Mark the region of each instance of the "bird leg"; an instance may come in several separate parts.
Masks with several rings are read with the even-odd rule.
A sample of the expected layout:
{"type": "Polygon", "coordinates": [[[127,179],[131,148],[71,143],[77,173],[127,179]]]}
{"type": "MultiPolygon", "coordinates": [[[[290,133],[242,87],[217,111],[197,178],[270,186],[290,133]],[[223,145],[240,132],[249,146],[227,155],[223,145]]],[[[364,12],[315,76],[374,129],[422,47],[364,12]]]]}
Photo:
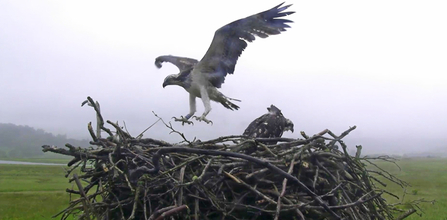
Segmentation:
{"type": "Polygon", "coordinates": [[[212,121],[207,119],[206,117],[207,115],[211,110],[211,105],[209,96],[207,91],[205,87],[201,87],[200,90],[202,102],[203,102],[205,109],[204,113],[199,117],[196,117],[194,116],[195,119],[199,121],[203,121],[207,123],[208,124],[213,124],[213,122],[212,121]]]}
{"type": "Polygon", "coordinates": [[[190,94],[189,101],[190,107],[190,111],[185,117],[181,116],[181,118],[179,118],[173,117],[174,120],[178,122],[182,122],[182,127],[185,123],[190,124],[194,124],[193,122],[189,120],[195,113],[196,111],[196,96],[190,94]]]}

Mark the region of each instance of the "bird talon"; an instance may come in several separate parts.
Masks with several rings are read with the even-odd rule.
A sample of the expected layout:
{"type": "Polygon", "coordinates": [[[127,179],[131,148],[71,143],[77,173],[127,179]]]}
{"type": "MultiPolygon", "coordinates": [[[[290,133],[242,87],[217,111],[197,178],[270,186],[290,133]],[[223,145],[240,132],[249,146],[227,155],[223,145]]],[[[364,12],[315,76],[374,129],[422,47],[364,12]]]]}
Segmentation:
{"type": "Polygon", "coordinates": [[[181,122],[183,127],[184,123],[185,125],[185,123],[194,125],[195,124],[191,121],[190,121],[186,118],[182,116],[180,117],[182,118],[171,117],[175,120],[173,121],[181,122]]]}
{"type": "Polygon", "coordinates": [[[194,118],[198,121],[202,121],[208,123],[206,124],[210,124],[210,122],[213,126],[213,122],[212,121],[207,119],[203,116],[199,117],[195,116],[192,117],[194,118]]]}

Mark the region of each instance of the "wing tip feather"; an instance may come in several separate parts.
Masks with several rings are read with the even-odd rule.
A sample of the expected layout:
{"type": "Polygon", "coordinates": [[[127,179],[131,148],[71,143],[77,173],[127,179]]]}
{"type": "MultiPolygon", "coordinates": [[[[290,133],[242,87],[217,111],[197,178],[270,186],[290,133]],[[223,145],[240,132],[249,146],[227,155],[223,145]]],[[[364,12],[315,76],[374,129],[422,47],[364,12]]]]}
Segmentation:
{"type": "Polygon", "coordinates": [[[162,66],[162,62],[156,60],[154,64],[155,64],[155,65],[159,70],[162,66]]]}
{"type": "Polygon", "coordinates": [[[279,12],[283,11],[287,9],[294,4],[288,4],[290,5],[281,6],[286,2],[282,2],[282,3],[272,8],[273,9],[279,10],[277,11],[279,12]]]}

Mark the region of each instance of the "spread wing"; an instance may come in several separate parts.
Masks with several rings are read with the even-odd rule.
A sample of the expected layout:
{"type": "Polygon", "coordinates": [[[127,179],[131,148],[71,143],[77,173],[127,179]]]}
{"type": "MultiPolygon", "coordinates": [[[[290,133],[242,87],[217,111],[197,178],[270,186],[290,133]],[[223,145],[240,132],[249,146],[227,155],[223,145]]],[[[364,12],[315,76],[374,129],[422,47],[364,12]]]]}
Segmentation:
{"type": "Polygon", "coordinates": [[[164,55],[166,56],[160,56],[156,58],[155,63],[155,64],[157,68],[161,68],[163,62],[169,62],[177,66],[180,71],[180,72],[184,72],[185,70],[192,69],[198,62],[198,60],[190,58],[183,57],[179,57],[168,55],[164,55]]]}
{"type": "Polygon", "coordinates": [[[245,41],[251,42],[255,40],[255,36],[265,38],[271,35],[276,35],[291,27],[285,23],[291,23],[291,20],[283,19],[279,18],[285,16],[295,13],[293,12],[283,12],[291,5],[287,5],[282,7],[283,3],[271,9],[233,22],[222,27],[216,31],[210,47],[204,56],[196,66],[200,70],[199,72],[208,74],[209,81],[216,87],[220,88],[222,83],[224,83],[225,76],[234,72],[238,57],[247,46],[247,42],[245,41]]]}

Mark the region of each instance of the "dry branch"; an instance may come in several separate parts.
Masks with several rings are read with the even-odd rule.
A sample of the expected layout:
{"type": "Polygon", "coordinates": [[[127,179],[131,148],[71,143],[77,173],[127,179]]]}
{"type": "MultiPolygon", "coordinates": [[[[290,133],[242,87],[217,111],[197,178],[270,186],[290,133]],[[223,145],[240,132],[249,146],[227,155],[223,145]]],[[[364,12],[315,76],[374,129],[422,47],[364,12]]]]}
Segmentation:
{"type": "MultiPolygon", "coordinates": [[[[384,158],[361,158],[359,151],[357,156],[352,156],[347,153],[347,145],[341,140],[357,127],[353,126],[338,136],[327,129],[310,137],[301,132],[304,139],[274,138],[278,143],[274,145],[261,144],[267,139],[250,138],[238,135],[221,137],[206,141],[189,141],[170,124],[159,118],[173,133],[177,133],[185,140],[177,144],[145,137],[141,134],[135,138],[121,128],[117,123],[107,122],[115,131],[105,127],[103,118],[99,110],[99,103],[88,97],[86,102],[96,110],[99,129],[110,136],[101,139],[101,132],[93,132],[90,123],[88,127],[93,140],[88,148],[75,147],[68,144],[66,149],[45,145],[43,151],[73,156],[67,176],[79,166],[81,174],[69,178],[77,183],[78,191],[71,189],[66,192],[82,195],[80,199],[74,200],[70,203],[69,207],[61,212],[61,220],[75,214],[81,219],[250,219],[360,219],[364,220],[393,219],[393,207],[385,202],[381,195],[386,192],[375,186],[380,182],[376,176],[381,176],[403,187],[408,185],[382,169],[371,171],[366,169],[366,163],[375,165],[372,160],[384,158]],[[80,178],[89,184],[85,186],[80,185],[80,178]],[[343,147],[340,151],[335,146],[336,142],[343,147]]],[[[398,218],[402,219],[414,212],[403,209],[404,214],[398,218]]]]}

